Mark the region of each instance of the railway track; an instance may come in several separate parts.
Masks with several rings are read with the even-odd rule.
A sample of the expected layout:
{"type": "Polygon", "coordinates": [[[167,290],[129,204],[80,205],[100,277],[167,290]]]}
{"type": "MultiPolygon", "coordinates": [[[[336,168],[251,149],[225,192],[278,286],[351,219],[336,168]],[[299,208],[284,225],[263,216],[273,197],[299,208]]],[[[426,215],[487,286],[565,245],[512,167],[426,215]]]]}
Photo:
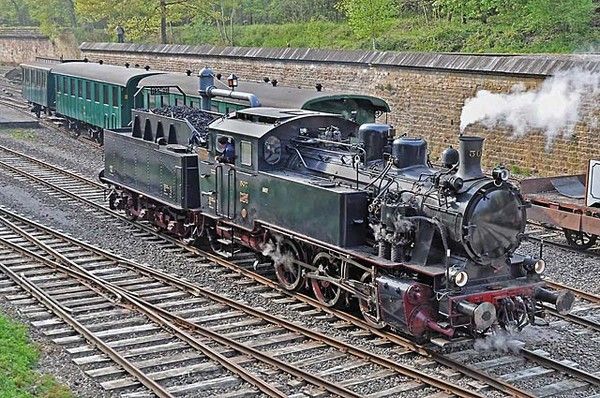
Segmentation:
{"type": "Polygon", "coordinates": [[[550,246],[564,250],[569,252],[576,253],[594,258],[600,258],[600,243],[591,248],[586,250],[578,250],[567,243],[562,230],[545,226],[535,223],[529,223],[530,229],[527,233],[528,240],[541,244],[550,246]]]}
{"type": "MultiPolygon", "coordinates": [[[[548,388],[568,390],[579,389],[587,385],[598,386],[598,377],[578,368],[572,363],[567,364],[552,360],[547,353],[521,351],[517,356],[503,356],[501,361],[482,360],[465,365],[465,361],[435,352],[428,347],[418,346],[394,334],[384,331],[371,329],[359,319],[349,314],[319,307],[318,303],[306,296],[289,297],[286,293],[279,290],[274,282],[241,265],[251,263],[253,259],[238,259],[234,262],[226,261],[194,248],[190,248],[164,235],[159,236],[168,250],[185,252],[192,251],[203,258],[210,260],[206,272],[213,272],[221,278],[232,278],[236,283],[251,284],[250,280],[260,282],[262,286],[256,289],[268,287],[269,291],[265,295],[271,300],[278,300],[294,309],[305,307],[307,312],[318,311],[341,322],[338,329],[359,326],[367,339],[376,338],[399,347],[401,353],[407,352],[422,354],[421,359],[428,358],[437,366],[444,366],[472,381],[465,382],[480,389],[492,388],[513,396],[543,396],[549,392],[548,388]],[[534,377],[542,372],[537,368],[544,369],[543,375],[550,373],[577,378],[573,380],[559,380],[549,385],[546,390],[526,392],[517,386],[525,377],[534,377]],[[511,372],[500,375],[505,379],[493,376],[493,371],[502,369],[506,364],[524,357],[531,364],[536,364],[529,376],[524,376],[520,373],[511,372]]],[[[108,209],[103,199],[103,186],[98,183],[1,146],[0,149],[0,166],[17,178],[33,182],[48,192],[66,201],[84,203],[101,217],[116,217],[127,223],[132,223],[127,218],[108,209]]],[[[136,229],[140,230],[141,238],[156,239],[156,231],[150,226],[138,223],[134,223],[136,229]]],[[[467,354],[456,353],[458,358],[462,355],[476,357],[466,349],[467,354]]],[[[414,363],[423,362],[414,359],[414,363]]]]}
{"type": "MultiPolygon", "coordinates": [[[[422,397],[434,393],[424,388],[432,388],[462,397],[477,397],[481,395],[407,366],[267,313],[248,304],[235,301],[217,293],[196,286],[151,268],[119,257],[27,220],[3,209],[0,219],[1,268],[11,281],[2,291],[12,291],[15,283],[53,312],[55,317],[38,309],[28,312],[34,324],[57,343],[71,345],[68,352],[78,355],[75,360],[78,364],[99,365],[85,370],[88,375],[99,377],[104,388],[129,393],[141,383],[158,396],[167,397],[184,393],[197,394],[202,386],[236,384],[231,375],[215,371],[215,365],[207,362],[207,358],[269,396],[287,396],[296,393],[327,393],[343,397],[386,396],[412,390],[425,392],[422,397]],[[271,368],[287,374],[285,387],[262,380],[256,373],[268,379],[278,379],[271,368]],[[146,359],[144,355],[163,351],[169,355],[154,359],[146,359]],[[184,384],[171,382],[182,375],[186,376],[184,384]],[[252,372],[246,368],[257,369],[256,360],[266,368],[252,372]],[[342,377],[346,372],[364,376],[342,377]],[[98,347],[104,355],[99,355],[91,345],[98,347]],[[89,343],[82,344],[81,335],[89,343]],[[106,363],[109,357],[115,364],[106,363]],[[300,386],[299,391],[289,387],[300,386]]],[[[29,297],[14,292],[8,299],[30,306],[29,297]]],[[[418,353],[403,349],[396,355],[419,357],[418,353]]],[[[194,265],[210,268],[213,262],[207,261],[194,265]]]]}
{"type": "MultiPolygon", "coordinates": [[[[31,111],[31,107],[22,97],[21,88],[10,82],[2,76],[0,79],[0,104],[16,110],[30,117],[35,117],[31,111]]],[[[77,139],[81,136],[71,130],[64,128],[61,121],[52,118],[45,114],[41,114],[39,118],[36,119],[40,125],[51,130],[66,136],[77,139]]],[[[100,150],[101,148],[96,141],[89,139],[80,140],[96,150],[100,150]]]]}

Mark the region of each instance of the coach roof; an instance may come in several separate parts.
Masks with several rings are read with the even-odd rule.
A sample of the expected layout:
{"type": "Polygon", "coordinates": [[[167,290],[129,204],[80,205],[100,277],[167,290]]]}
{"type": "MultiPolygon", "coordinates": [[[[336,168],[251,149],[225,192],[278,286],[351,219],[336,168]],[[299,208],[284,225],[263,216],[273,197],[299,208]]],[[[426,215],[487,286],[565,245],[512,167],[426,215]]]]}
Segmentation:
{"type": "MultiPolygon", "coordinates": [[[[389,105],[383,100],[376,97],[364,95],[351,94],[338,91],[317,91],[316,89],[302,88],[279,85],[275,87],[271,83],[244,81],[239,79],[237,91],[251,93],[257,96],[263,106],[268,107],[295,108],[300,108],[313,102],[317,102],[327,99],[342,99],[352,98],[365,100],[370,102],[375,108],[384,112],[390,112],[389,105]]],[[[147,86],[177,86],[187,95],[198,96],[199,82],[197,75],[188,76],[183,73],[170,72],[159,75],[152,76],[144,79],[139,83],[138,87],[147,86]]],[[[215,87],[223,89],[229,89],[225,83],[215,80],[215,87]]]]}
{"type": "Polygon", "coordinates": [[[165,73],[161,71],[147,71],[143,69],[135,68],[128,68],[119,66],[82,62],[71,62],[52,66],[52,72],[59,75],[69,76],[122,86],[127,86],[132,80],[136,81],[146,76],[165,73]]]}

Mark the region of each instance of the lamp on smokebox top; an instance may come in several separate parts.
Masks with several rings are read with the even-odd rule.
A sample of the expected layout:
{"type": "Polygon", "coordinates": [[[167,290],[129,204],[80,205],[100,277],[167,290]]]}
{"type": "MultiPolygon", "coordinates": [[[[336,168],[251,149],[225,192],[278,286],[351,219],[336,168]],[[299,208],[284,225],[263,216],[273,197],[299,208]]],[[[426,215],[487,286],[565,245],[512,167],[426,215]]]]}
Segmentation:
{"type": "Polygon", "coordinates": [[[232,73],[229,76],[227,79],[227,83],[229,88],[231,88],[232,92],[238,85],[238,79],[236,75],[232,73]]]}
{"type": "Polygon", "coordinates": [[[523,267],[526,271],[528,273],[533,274],[531,273],[539,274],[544,273],[546,264],[544,260],[540,258],[538,259],[529,257],[525,259],[523,263],[523,267]]]}
{"type": "Polygon", "coordinates": [[[498,185],[508,180],[510,176],[510,172],[503,166],[498,166],[494,168],[492,172],[492,176],[496,184],[498,185]]]}

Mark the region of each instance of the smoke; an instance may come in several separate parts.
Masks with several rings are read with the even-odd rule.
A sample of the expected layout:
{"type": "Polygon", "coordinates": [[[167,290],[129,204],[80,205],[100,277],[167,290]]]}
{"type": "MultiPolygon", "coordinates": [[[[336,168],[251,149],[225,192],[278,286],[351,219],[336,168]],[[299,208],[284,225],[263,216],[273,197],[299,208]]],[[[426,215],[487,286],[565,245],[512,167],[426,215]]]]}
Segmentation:
{"type": "MultiPolygon", "coordinates": [[[[534,129],[542,131],[546,135],[547,147],[559,136],[569,137],[572,133],[575,125],[580,119],[579,110],[583,96],[595,96],[600,94],[600,73],[594,73],[578,69],[563,72],[560,72],[544,81],[537,90],[526,91],[523,84],[514,85],[510,93],[493,93],[487,90],[479,90],[475,97],[466,100],[462,110],[460,127],[461,133],[470,125],[479,122],[489,129],[501,125],[511,127],[515,136],[522,136],[534,129]]],[[[590,125],[597,125],[597,121],[591,120],[590,125]]]]}
{"type": "Polygon", "coordinates": [[[483,339],[477,339],[474,344],[474,349],[478,351],[496,351],[508,353],[508,352],[517,354],[525,344],[525,343],[509,332],[505,330],[499,329],[492,334],[487,336],[483,339]]]}

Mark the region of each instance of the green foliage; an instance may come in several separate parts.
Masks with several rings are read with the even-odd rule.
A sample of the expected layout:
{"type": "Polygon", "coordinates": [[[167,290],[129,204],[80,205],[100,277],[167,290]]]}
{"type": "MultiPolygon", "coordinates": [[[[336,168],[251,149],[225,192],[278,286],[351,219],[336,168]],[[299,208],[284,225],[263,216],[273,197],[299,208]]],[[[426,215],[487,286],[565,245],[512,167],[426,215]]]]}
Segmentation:
{"type": "Polygon", "coordinates": [[[338,4],[339,9],[346,15],[349,24],[357,37],[362,38],[371,38],[373,50],[376,48],[376,38],[387,30],[397,13],[396,4],[391,0],[341,0],[338,4]]]}
{"type": "Polygon", "coordinates": [[[23,26],[30,25],[32,22],[27,4],[21,0],[0,0],[0,26],[23,26]]]}
{"type": "Polygon", "coordinates": [[[72,0],[25,0],[25,4],[27,4],[30,15],[39,25],[41,31],[49,36],[54,37],[60,33],[63,28],[72,28],[76,26],[77,22],[74,8],[72,0]]]}
{"type": "Polygon", "coordinates": [[[600,42],[599,15],[597,11],[597,0],[523,0],[519,2],[504,0],[187,0],[32,0],[0,0],[0,22],[4,25],[23,25],[34,21],[48,34],[55,37],[65,26],[74,29],[77,39],[91,41],[116,40],[115,27],[120,24],[126,29],[126,41],[158,43],[162,40],[185,44],[207,43],[221,45],[362,49],[377,48],[381,50],[414,51],[511,52],[571,52],[575,50],[585,50],[600,42]]]}
{"type": "Polygon", "coordinates": [[[72,398],[73,396],[65,387],[58,384],[49,376],[40,375],[33,370],[39,356],[37,349],[29,342],[25,327],[12,322],[0,314],[0,398],[30,398],[34,397],[47,398],[72,398]]]}

